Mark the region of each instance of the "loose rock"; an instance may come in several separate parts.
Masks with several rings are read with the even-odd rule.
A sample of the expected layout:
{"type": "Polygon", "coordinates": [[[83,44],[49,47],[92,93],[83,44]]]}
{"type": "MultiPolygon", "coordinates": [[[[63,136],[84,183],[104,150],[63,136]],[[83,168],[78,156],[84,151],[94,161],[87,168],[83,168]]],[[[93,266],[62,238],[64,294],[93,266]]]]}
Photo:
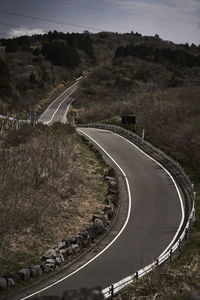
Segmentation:
{"type": "Polygon", "coordinates": [[[82,234],[83,240],[82,238],[83,247],[86,248],[90,246],[91,240],[91,239],[87,231],[84,231],[82,234]]]}
{"type": "Polygon", "coordinates": [[[91,241],[95,241],[94,240],[96,236],[95,233],[94,225],[93,225],[89,227],[85,230],[87,231],[89,236],[91,240],[91,241]]]}
{"type": "Polygon", "coordinates": [[[15,284],[14,280],[11,278],[7,278],[7,286],[9,287],[13,287],[15,284]]]}
{"type": "Polygon", "coordinates": [[[64,241],[59,242],[56,246],[56,247],[53,248],[57,248],[59,250],[66,248],[66,242],[64,241]]]}
{"type": "Polygon", "coordinates": [[[41,265],[41,267],[44,273],[49,273],[52,269],[52,268],[51,264],[45,264],[41,265]]]}
{"type": "Polygon", "coordinates": [[[76,254],[79,253],[80,253],[80,248],[78,244],[72,244],[72,248],[76,254]]]}
{"type": "Polygon", "coordinates": [[[68,257],[67,249],[62,249],[58,252],[63,255],[65,261],[68,257]]]}
{"type": "Polygon", "coordinates": [[[22,269],[18,271],[18,275],[20,276],[21,280],[26,281],[29,279],[30,279],[30,270],[28,269],[22,269]]]}
{"type": "Polygon", "coordinates": [[[0,277],[0,290],[8,288],[7,287],[7,281],[4,277],[0,277]]]}
{"type": "Polygon", "coordinates": [[[109,206],[112,202],[115,206],[116,208],[117,205],[117,195],[112,194],[108,194],[106,198],[106,201],[109,206]]]}
{"type": "Polygon", "coordinates": [[[61,257],[57,256],[55,260],[56,265],[59,266],[62,264],[62,260],[61,257]]]}
{"type": "Polygon", "coordinates": [[[108,219],[112,219],[112,218],[114,215],[114,204],[110,203],[112,204],[105,206],[104,211],[105,213],[108,217],[108,219]]]}
{"type": "Polygon", "coordinates": [[[69,246],[66,250],[66,255],[70,256],[74,255],[75,251],[74,252],[74,247],[73,249],[71,245],[70,248],[69,246]]]}
{"type": "Polygon", "coordinates": [[[55,249],[50,249],[46,251],[42,258],[42,260],[51,259],[51,258],[55,258],[57,253],[56,253],[55,249]]]}
{"type": "Polygon", "coordinates": [[[94,221],[95,230],[95,234],[97,235],[102,234],[105,232],[105,228],[102,220],[98,218],[97,217],[94,221]]]}
{"type": "Polygon", "coordinates": [[[48,259],[47,258],[46,263],[55,265],[56,261],[55,257],[54,259],[48,259]]]}
{"type": "Polygon", "coordinates": [[[108,191],[110,195],[111,194],[118,195],[118,193],[119,193],[117,188],[111,187],[110,186],[108,191]]]}
{"type": "Polygon", "coordinates": [[[40,266],[41,265],[33,265],[35,266],[31,266],[29,267],[30,271],[30,277],[33,278],[37,277],[38,276],[42,275],[43,272],[40,266]]]}
{"type": "Polygon", "coordinates": [[[18,274],[10,273],[10,272],[5,274],[2,276],[8,280],[8,278],[11,278],[14,282],[15,283],[19,282],[20,280],[21,282],[21,279],[19,275],[18,274]]]}
{"type": "Polygon", "coordinates": [[[114,177],[115,176],[115,172],[113,168],[108,168],[107,172],[106,172],[105,176],[114,177]]]}

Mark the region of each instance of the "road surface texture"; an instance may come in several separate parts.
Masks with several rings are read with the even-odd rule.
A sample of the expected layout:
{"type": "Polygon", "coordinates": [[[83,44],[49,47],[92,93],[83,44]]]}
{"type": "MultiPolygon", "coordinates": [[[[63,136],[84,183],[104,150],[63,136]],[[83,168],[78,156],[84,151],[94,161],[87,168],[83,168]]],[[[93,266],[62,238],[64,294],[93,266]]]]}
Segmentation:
{"type": "MultiPolygon", "coordinates": [[[[94,287],[98,286],[104,288],[126,277],[153,262],[168,246],[176,233],[182,219],[181,204],[175,186],[170,177],[165,170],[126,140],[120,136],[108,131],[100,129],[88,128],[82,128],[77,131],[82,134],[85,134],[97,142],[103,149],[107,151],[118,164],[126,175],[130,189],[130,195],[126,202],[127,206],[125,212],[128,223],[117,239],[100,255],[77,272],[71,275],[72,270],[67,268],[62,271],[62,276],[67,278],[41,292],[40,295],[62,295],[65,290],[70,289],[78,289],[82,287],[94,287]],[[131,206],[129,201],[131,197],[131,206]],[[128,212],[130,208],[130,215],[128,212]]],[[[28,299],[24,296],[31,294],[29,290],[23,297],[17,299],[28,299]]],[[[118,176],[124,177],[121,171],[118,170],[118,176]]],[[[54,278],[47,284],[54,284],[54,278]]],[[[105,152],[103,156],[107,157],[105,152]]]]}
{"type": "Polygon", "coordinates": [[[77,82],[71,86],[66,90],[56,99],[52,102],[41,116],[40,115],[39,121],[45,124],[51,124],[54,122],[59,121],[63,123],[67,123],[68,122],[67,118],[67,114],[69,110],[70,106],[74,99],[73,96],[73,94],[76,89],[78,85],[78,82],[77,82]]]}

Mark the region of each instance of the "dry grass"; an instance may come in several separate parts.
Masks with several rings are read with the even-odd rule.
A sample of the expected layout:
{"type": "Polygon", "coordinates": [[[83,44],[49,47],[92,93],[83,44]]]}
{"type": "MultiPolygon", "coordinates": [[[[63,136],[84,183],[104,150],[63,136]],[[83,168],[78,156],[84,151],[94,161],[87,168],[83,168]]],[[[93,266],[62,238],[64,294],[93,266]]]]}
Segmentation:
{"type": "Polygon", "coordinates": [[[152,271],[147,275],[136,281],[132,284],[123,289],[119,296],[118,295],[117,300],[140,300],[153,300],[151,299],[162,300],[168,299],[177,300],[186,300],[199,299],[192,295],[199,291],[200,273],[200,217],[199,219],[200,211],[200,193],[199,186],[196,186],[197,193],[196,206],[196,220],[189,239],[184,247],[181,247],[181,252],[172,263],[168,262],[152,271]]]}
{"type": "Polygon", "coordinates": [[[107,186],[103,176],[106,166],[99,162],[96,156],[79,137],[65,126],[57,124],[52,128],[42,127],[34,129],[31,136],[27,138],[26,143],[13,147],[7,143],[7,147],[2,147],[0,151],[0,234],[1,241],[0,256],[1,275],[7,271],[14,271],[21,267],[38,261],[41,255],[50,247],[54,245],[60,240],[69,238],[77,234],[89,224],[94,213],[99,213],[103,209],[105,196],[107,190],[107,186]]]}
{"type": "Polygon", "coordinates": [[[140,299],[144,299],[148,300],[156,298],[158,300],[171,299],[175,299],[179,300],[188,299],[188,295],[192,293],[199,288],[200,272],[199,274],[200,262],[200,257],[192,257],[185,265],[175,269],[169,265],[155,270],[150,273],[129,286],[121,293],[121,299],[125,300],[140,299]]]}
{"type": "MultiPolygon", "coordinates": [[[[136,131],[139,135],[145,128],[145,138],[177,160],[187,171],[191,178],[194,182],[196,191],[199,192],[200,160],[200,128],[199,124],[200,110],[199,102],[200,84],[199,70],[189,70],[185,69],[180,78],[183,82],[173,88],[168,85],[171,75],[169,71],[146,64],[140,66],[130,60],[109,67],[98,69],[81,83],[81,88],[78,92],[78,101],[74,103],[79,122],[92,122],[113,123],[121,126],[121,115],[131,114],[136,115],[137,122],[136,127],[136,131]],[[144,73],[140,72],[142,66],[144,73]]],[[[198,192],[197,205],[197,220],[195,223],[195,229],[189,242],[178,259],[171,265],[156,270],[123,291],[120,299],[126,300],[139,299],[169,299],[187,299],[187,292],[191,292],[198,288],[200,277],[200,217],[200,199],[198,192]]]]}
{"type": "Polygon", "coordinates": [[[135,65],[131,60],[107,67],[97,68],[85,79],[81,83],[81,87],[77,93],[78,100],[74,102],[75,108],[77,112],[77,121],[81,123],[94,122],[113,123],[121,126],[121,116],[132,114],[136,116],[137,125],[136,129],[139,136],[145,128],[145,138],[149,140],[156,145],[172,155],[181,163],[190,168],[197,171],[196,174],[200,174],[200,158],[198,149],[200,145],[200,134],[199,119],[200,111],[199,106],[200,78],[198,73],[194,82],[193,78],[196,74],[196,70],[185,70],[183,77],[183,83],[174,88],[168,86],[171,74],[168,70],[164,70],[163,67],[146,63],[140,64],[136,60],[135,65]]]}

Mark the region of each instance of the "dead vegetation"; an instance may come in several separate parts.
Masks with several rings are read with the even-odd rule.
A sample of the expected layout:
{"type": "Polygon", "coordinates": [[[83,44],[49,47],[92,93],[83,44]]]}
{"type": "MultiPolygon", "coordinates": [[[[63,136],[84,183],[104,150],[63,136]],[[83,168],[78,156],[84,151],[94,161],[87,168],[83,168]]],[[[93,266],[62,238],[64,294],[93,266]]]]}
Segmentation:
{"type": "Polygon", "coordinates": [[[175,157],[178,161],[194,171],[200,172],[199,158],[200,128],[198,124],[200,112],[199,107],[200,79],[200,71],[193,69],[183,71],[181,82],[178,74],[178,82],[176,87],[171,87],[171,81],[174,73],[167,70],[161,65],[154,65],[150,63],[137,61],[129,57],[123,61],[115,62],[110,66],[95,69],[86,79],[81,82],[81,87],[78,92],[78,99],[74,103],[77,114],[77,122],[83,123],[92,122],[113,123],[119,125],[121,124],[121,116],[132,114],[136,116],[136,132],[140,135],[145,128],[145,137],[168,153],[175,157]],[[196,75],[196,81],[193,80],[196,75]]]}
{"type": "Polygon", "coordinates": [[[195,184],[195,189],[198,196],[196,201],[197,209],[197,219],[190,240],[177,260],[172,264],[161,267],[124,289],[120,294],[119,299],[127,300],[138,299],[189,299],[190,295],[199,289],[200,271],[200,226],[199,217],[200,213],[199,206],[199,192],[200,158],[199,154],[200,142],[200,128],[199,124],[200,110],[199,102],[200,86],[200,68],[186,69],[188,68],[172,70],[163,66],[141,61],[129,57],[114,63],[109,66],[98,68],[81,83],[81,88],[78,92],[78,101],[74,102],[75,107],[77,114],[77,122],[85,123],[89,122],[112,123],[117,125],[121,125],[121,115],[135,115],[137,123],[135,130],[140,136],[144,128],[145,130],[145,138],[168,154],[176,159],[186,170],[195,184]]]}
{"type": "Polygon", "coordinates": [[[39,126],[31,129],[27,127],[22,129],[29,133],[20,141],[20,131],[15,133],[15,138],[11,131],[1,145],[0,154],[0,237],[1,241],[0,254],[1,275],[7,271],[15,271],[22,267],[38,261],[43,252],[64,238],[69,238],[77,234],[90,223],[93,215],[102,211],[107,190],[107,184],[104,180],[104,172],[106,168],[89,149],[87,145],[75,134],[74,130],[66,126],[59,124],[54,124],[51,128],[44,126],[39,126]]]}
{"type": "Polygon", "coordinates": [[[159,300],[170,299],[186,299],[197,299],[190,297],[194,291],[199,289],[199,285],[200,275],[199,271],[200,265],[200,261],[199,257],[191,257],[184,266],[180,266],[175,269],[172,266],[166,265],[153,271],[147,275],[127,287],[120,295],[119,299],[127,300],[134,299],[142,299],[146,300],[155,299],[159,300]]]}

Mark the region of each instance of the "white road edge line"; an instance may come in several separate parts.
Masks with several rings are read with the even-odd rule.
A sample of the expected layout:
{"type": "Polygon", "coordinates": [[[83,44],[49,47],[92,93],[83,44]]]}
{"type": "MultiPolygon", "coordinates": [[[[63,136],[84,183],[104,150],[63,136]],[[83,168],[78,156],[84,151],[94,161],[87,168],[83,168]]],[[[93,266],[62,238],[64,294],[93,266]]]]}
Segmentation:
{"type": "MultiPolygon", "coordinates": [[[[78,129],[78,131],[79,131],[90,139],[102,149],[106,154],[117,166],[121,171],[125,178],[127,186],[129,199],[129,206],[127,218],[123,227],[116,237],[114,238],[112,242],[108,245],[97,255],[85,264],[70,274],[61,279],[46,287],[36,292],[25,297],[20,299],[20,300],[24,300],[29,298],[41,292],[46,290],[68,278],[82,269],[86,266],[93,261],[110,247],[117,239],[122,233],[127,225],[130,217],[131,207],[131,199],[130,186],[126,175],[122,168],[116,162],[106,150],[97,142],[87,134],[82,131],[82,130],[78,129]]],[[[164,253],[168,251],[168,250],[171,246],[176,238],[183,223],[185,214],[184,212],[183,201],[180,192],[176,183],[174,179],[168,170],[167,170],[157,161],[149,155],[147,154],[137,146],[133,143],[127,139],[116,133],[112,132],[114,134],[120,137],[125,140],[153,161],[157,163],[162,169],[166,171],[166,172],[169,176],[174,184],[179,197],[180,202],[181,206],[182,216],[181,222],[177,231],[172,241],[159,257],[161,257],[164,253]]],[[[100,129],[99,130],[108,131],[110,130],[100,129]]]]}
{"type": "MultiPolygon", "coordinates": [[[[159,258],[166,252],[168,251],[176,239],[183,224],[185,216],[183,201],[181,194],[177,185],[173,177],[168,170],[164,167],[156,160],[149,155],[147,154],[132,142],[127,139],[116,133],[113,133],[118,136],[125,140],[140,151],[141,152],[153,161],[157,163],[169,176],[173,183],[176,189],[179,199],[181,207],[182,216],[180,224],[176,233],[174,237],[170,243],[164,251],[160,254],[159,258]]],[[[108,131],[107,129],[106,131],[108,131]]]]}
{"type": "Polygon", "coordinates": [[[53,101],[52,101],[46,109],[42,114],[39,119],[41,119],[43,116],[48,110],[52,104],[58,100],[61,96],[65,94],[65,92],[66,92],[72,87],[75,85],[77,85],[77,82],[76,82],[69,87],[61,94],[53,101]]]}
{"type": "Polygon", "coordinates": [[[122,173],[125,179],[127,187],[128,192],[129,204],[128,212],[126,220],[122,228],[115,238],[114,238],[110,244],[109,244],[98,254],[82,266],[70,274],[57,281],[50,285],[42,289],[27,296],[23,298],[20,298],[20,300],[24,300],[29,298],[50,288],[66,279],[70,277],[85,267],[90,263],[93,261],[108,249],[118,238],[122,233],[127,225],[130,217],[131,209],[131,198],[130,187],[129,182],[125,173],[121,167],[118,164],[104,148],[97,142],[87,134],[82,131],[79,129],[78,129],[82,134],[86,136],[94,142],[115,164],[120,170],[122,173]]]}
{"type": "Polygon", "coordinates": [[[57,112],[62,104],[63,104],[63,102],[73,94],[76,89],[76,87],[69,95],[65,97],[63,101],[62,101],[54,112],[50,120],[48,121],[42,122],[45,124],[50,124],[54,117],[57,112]]]}
{"type": "Polygon", "coordinates": [[[66,110],[63,116],[63,122],[64,124],[68,123],[68,120],[67,115],[71,106],[71,105],[75,99],[76,98],[72,99],[68,105],[66,110]]]}
{"type": "MultiPolygon", "coordinates": [[[[120,135],[116,133],[112,132],[113,133],[118,136],[125,140],[129,143],[136,148],[146,156],[156,163],[163,169],[164,169],[171,179],[174,184],[179,197],[180,202],[181,206],[182,218],[178,229],[174,237],[171,242],[167,247],[160,255],[158,258],[158,259],[163,255],[169,250],[171,246],[174,242],[183,224],[185,215],[183,203],[183,200],[181,196],[180,192],[176,183],[174,179],[168,170],[167,170],[157,161],[149,155],[147,154],[132,142],[120,135]]],[[[129,280],[130,276],[129,276],[125,278],[124,278],[118,282],[114,283],[117,284],[124,281],[125,284],[128,278],[129,280]]],[[[103,291],[105,291],[109,289],[110,287],[111,286],[104,288],[103,291]]],[[[111,132],[108,130],[104,129],[100,129],[99,130],[107,131],[111,132]]],[[[118,289],[118,291],[125,287],[127,284],[120,289],[118,289]]],[[[144,266],[143,270],[145,268],[144,266]]],[[[106,298],[108,298],[107,296],[106,298]]]]}

